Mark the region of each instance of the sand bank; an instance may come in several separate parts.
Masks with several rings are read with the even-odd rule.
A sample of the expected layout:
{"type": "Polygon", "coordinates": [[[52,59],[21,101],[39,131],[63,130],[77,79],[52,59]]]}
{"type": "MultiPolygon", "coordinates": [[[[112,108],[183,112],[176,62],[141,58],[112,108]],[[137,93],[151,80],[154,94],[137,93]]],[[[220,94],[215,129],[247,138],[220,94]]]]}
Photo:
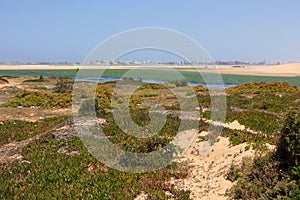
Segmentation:
{"type": "MultiPolygon", "coordinates": [[[[285,77],[300,76],[300,63],[290,63],[292,64],[272,65],[248,66],[226,66],[220,65],[216,66],[218,70],[211,70],[204,67],[206,66],[200,66],[200,72],[218,72],[222,74],[250,75],[257,76],[280,76],[285,77]]],[[[0,70],[65,70],[69,69],[72,70],[77,69],[77,66],[73,65],[16,65],[0,65],[0,70]]],[[[135,68],[138,66],[109,66],[109,69],[130,69],[135,68]]],[[[180,68],[180,70],[189,71],[195,71],[191,66],[169,66],[175,68],[180,68]]],[[[88,68],[106,68],[106,66],[88,66],[88,68]]],[[[152,66],[147,66],[148,69],[152,66]]]]}

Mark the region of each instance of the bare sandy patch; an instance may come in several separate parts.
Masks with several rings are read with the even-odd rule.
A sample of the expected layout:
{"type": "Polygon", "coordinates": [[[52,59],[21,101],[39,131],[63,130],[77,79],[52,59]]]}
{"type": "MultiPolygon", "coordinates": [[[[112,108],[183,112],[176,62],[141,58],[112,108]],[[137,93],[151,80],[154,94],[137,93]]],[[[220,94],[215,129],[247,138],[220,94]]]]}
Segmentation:
{"type": "Polygon", "coordinates": [[[188,149],[180,160],[180,162],[187,162],[190,167],[189,173],[186,179],[172,179],[171,181],[178,189],[191,190],[190,197],[195,200],[202,199],[210,199],[214,200],[219,199],[226,199],[225,192],[233,185],[231,181],[226,180],[226,175],[232,163],[240,163],[243,157],[255,155],[253,150],[244,151],[247,144],[242,144],[235,146],[231,146],[228,138],[219,137],[219,141],[215,144],[213,149],[209,153],[209,154],[203,157],[200,155],[200,151],[203,146],[203,142],[196,138],[194,140],[190,148],[188,149]]]}

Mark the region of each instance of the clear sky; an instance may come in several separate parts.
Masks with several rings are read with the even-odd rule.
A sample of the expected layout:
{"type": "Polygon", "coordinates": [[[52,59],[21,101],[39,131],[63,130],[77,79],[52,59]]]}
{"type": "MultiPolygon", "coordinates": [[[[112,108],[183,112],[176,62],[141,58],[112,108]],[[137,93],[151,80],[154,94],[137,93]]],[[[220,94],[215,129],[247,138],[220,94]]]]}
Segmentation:
{"type": "Polygon", "coordinates": [[[51,0],[47,1],[37,0],[0,0],[0,62],[17,61],[25,62],[40,61],[82,61],[85,57],[96,45],[110,36],[129,29],[143,27],[161,27],[173,29],[186,34],[198,41],[210,54],[214,60],[229,60],[258,61],[265,60],[269,62],[286,61],[300,61],[300,1],[296,0],[201,0],[189,1],[153,0],[149,1],[135,0],[118,1],[114,0],[109,1],[91,0],[51,0]]]}

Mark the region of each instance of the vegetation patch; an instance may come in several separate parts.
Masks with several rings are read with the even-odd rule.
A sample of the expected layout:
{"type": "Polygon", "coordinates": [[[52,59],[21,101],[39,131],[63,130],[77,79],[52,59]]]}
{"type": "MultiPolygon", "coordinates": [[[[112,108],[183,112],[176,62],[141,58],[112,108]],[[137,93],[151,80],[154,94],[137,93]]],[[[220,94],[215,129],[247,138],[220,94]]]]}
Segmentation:
{"type": "Polygon", "coordinates": [[[163,85],[165,84],[156,84],[152,83],[148,83],[146,84],[145,84],[140,87],[139,86],[139,90],[152,89],[156,90],[161,89],[166,89],[167,87],[163,85]]]}
{"type": "Polygon", "coordinates": [[[264,156],[259,155],[255,156],[253,160],[249,158],[244,159],[240,166],[232,165],[230,170],[227,176],[228,180],[236,181],[234,186],[226,192],[231,199],[300,199],[300,172],[299,168],[300,156],[300,119],[300,110],[289,113],[287,118],[281,131],[280,138],[277,144],[275,153],[274,151],[264,156]]]}
{"type": "Polygon", "coordinates": [[[32,89],[37,90],[48,90],[48,88],[44,86],[33,86],[32,89]]]}
{"type": "Polygon", "coordinates": [[[57,81],[56,85],[55,83],[54,91],[58,93],[68,93],[72,92],[73,88],[74,81],[71,78],[67,77],[60,77],[57,81]]]}
{"type": "MultiPolygon", "coordinates": [[[[175,188],[175,186],[169,183],[170,177],[179,178],[185,178],[187,175],[187,168],[182,164],[174,163],[163,169],[147,173],[143,173],[137,174],[121,172],[107,167],[90,155],[90,154],[82,144],[79,138],[75,137],[69,141],[55,139],[49,135],[31,143],[22,150],[23,162],[17,162],[2,164],[0,166],[0,181],[5,184],[0,184],[0,199],[7,199],[13,198],[22,199],[50,199],[48,198],[63,199],[133,199],[142,192],[147,193],[149,198],[156,199],[168,199],[166,192],[172,195],[174,199],[189,199],[189,191],[180,190],[175,188]],[[80,153],[75,154],[61,153],[61,148],[68,152],[75,151],[80,153]]],[[[117,129],[117,126],[112,123],[111,128],[105,129],[105,133],[113,136],[112,141],[122,146],[127,150],[138,152],[146,152],[160,147],[164,141],[157,138],[150,141],[139,144],[140,140],[133,142],[133,138],[128,138],[117,129]],[[122,139],[126,139],[127,145],[122,139]]],[[[169,120],[168,125],[164,130],[164,134],[170,135],[177,120],[169,120]]],[[[24,124],[25,129],[34,126],[34,124],[24,124]]],[[[141,113],[132,113],[137,115],[136,120],[140,119],[141,113]]],[[[13,130],[16,134],[19,130],[13,130]]],[[[107,119],[109,122],[109,115],[107,119]]]]}
{"type": "Polygon", "coordinates": [[[208,91],[208,88],[205,87],[201,85],[197,85],[199,86],[193,86],[193,90],[196,92],[204,92],[208,91]]]}
{"type": "Polygon", "coordinates": [[[70,117],[63,116],[65,117],[57,117],[45,119],[41,120],[37,122],[27,122],[18,120],[1,122],[0,129],[0,145],[2,145],[6,143],[14,142],[27,139],[44,132],[51,129],[52,128],[63,121],[64,121],[70,117]]]}
{"type": "Polygon", "coordinates": [[[291,86],[289,83],[285,82],[275,82],[271,83],[261,82],[249,82],[234,87],[228,88],[226,90],[227,93],[232,94],[256,94],[275,93],[300,93],[299,87],[298,89],[297,86],[291,86]]]}
{"type": "Polygon", "coordinates": [[[66,108],[71,106],[72,104],[72,100],[71,95],[70,93],[62,94],[56,93],[52,94],[48,94],[39,92],[30,92],[26,91],[21,94],[17,95],[13,98],[11,99],[7,102],[1,105],[1,106],[8,107],[16,107],[20,106],[27,107],[36,106],[34,107],[51,108],[66,108]]]}

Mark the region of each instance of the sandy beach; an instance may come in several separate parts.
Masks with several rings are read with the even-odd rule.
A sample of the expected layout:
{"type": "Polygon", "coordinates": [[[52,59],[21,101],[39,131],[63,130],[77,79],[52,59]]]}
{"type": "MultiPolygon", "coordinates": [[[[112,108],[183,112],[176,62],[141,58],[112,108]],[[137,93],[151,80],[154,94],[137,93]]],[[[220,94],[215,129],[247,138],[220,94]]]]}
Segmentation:
{"type": "MultiPolygon", "coordinates": [[[[225,65],[220,65],[216,66],[217,70],[213,70],[205,68],[205,66],[200,66],[202,72],[218,72],[222,74],[250,75],[255,76],[276,76],[287,77],[300,76],[300,63],[292,63],[290,64],[272,65],[242,66],[236,67],[228,65],[224,66],[225,65]]],[[[77,66],[73,65],[0,65],[0,70],[58,70],[65,70],[69,69],[72,70],[77,69],[77,66]]],[[[109,66],[109,69],[130,69],[135,68],[138,66],[109,66]]],[[[170,66],[173,68],[179,68],[185,71],[193,71],[192,66],[170,66]]],[[[91,69],[96,68],[105,68],[108,66],[86,66],[91,69]]],[[[150,65],[146,68],[151,67],[150,65]]],[[[154,67],[156,66],[151,66],[154,67]]]]}

